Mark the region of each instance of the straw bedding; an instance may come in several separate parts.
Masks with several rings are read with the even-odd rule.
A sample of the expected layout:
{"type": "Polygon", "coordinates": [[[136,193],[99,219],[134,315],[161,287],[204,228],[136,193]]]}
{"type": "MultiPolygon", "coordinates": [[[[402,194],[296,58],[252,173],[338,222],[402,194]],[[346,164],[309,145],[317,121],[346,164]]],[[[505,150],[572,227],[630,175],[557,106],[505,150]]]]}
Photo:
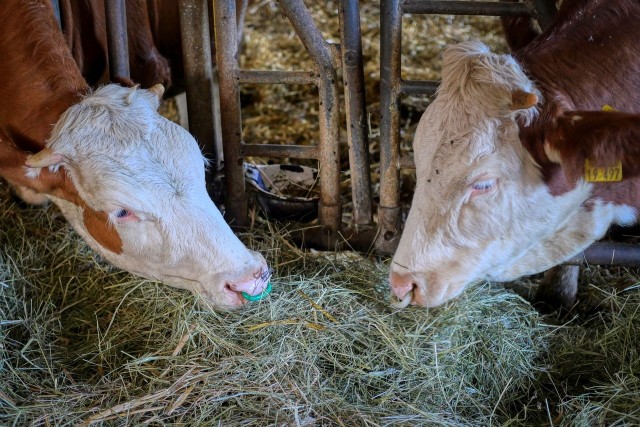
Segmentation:
{"type": "MultiPolygon", "coordinates": [[[[408,309],[396,312],[387,306],[387,260],[353,253],[302,252],[289,242],[290,228],[256,218],[252,230],[239,236],[249,247],[261,251],[274,269],[272,296],[234,312],[215,312],[193,294],[130,275],[107,264],[84,244],[54,207],[35,209],[14,204],[4,183],[0,183],[0,425],[244,425],[344,425],[632,425],[640,423],[640,296],[637,271],[621,269],[582,269],[581,304],[567,317],[539,314],[522,296],[498,284],[481,283],[471,287],[460,299],[436,310],[408,309]]],[[[268,123],[259,134],[253,126],[245,127],[246,136],[253,132],[265,142],[314,139],[312,130],[307,134],[304,110],[306,96],[303,89],[282,87],[271,94],[262,88],[244,93],[253,98],[255,117],[264,115],[268,123]],[[300,127],[268,135],[272,124],[280,121],[281,112],[303,119],[300,127]],[[277,98],[293,101],[293,107],[274,103],[277,98]]],[[[452,34],[430,38],[435,47],[406,46],[418,56],[433,56],[449,40],[480,36],[499,42],[499,29],[486,18],[468,19],[461,24],[445,16],[434,21],[425,20],[407,40],[416,40],[423,31],[447,30],[452,34]]],[[[256,41],[259,23],[276,21],[277,7],[266,1],[253,3],[246,45],[266,43],[272,56],[261,60],[277,64],[298,41],[276,24],[272,40],[256,41]]],[[[377,5],[369,1],[361,3],[364,20],[365,48],[371,61],[376,61],[377,5]]],[[[405,137],[406,142],[425,100],[407,100],[405,137]]],[[[312,5],[318,22],[333,25],[334,2],[312,5]]],[[[513,288],[535,288],[535,277],[517,283],[513,288]]],[[[376,68],[368,66],[367,79],[376,79],[376,68]]],[[[424,71],[433,68],[425,63],[415,67],[424,71]]],[[[370,112],[377,108],[372,94],[370,112]]]]}

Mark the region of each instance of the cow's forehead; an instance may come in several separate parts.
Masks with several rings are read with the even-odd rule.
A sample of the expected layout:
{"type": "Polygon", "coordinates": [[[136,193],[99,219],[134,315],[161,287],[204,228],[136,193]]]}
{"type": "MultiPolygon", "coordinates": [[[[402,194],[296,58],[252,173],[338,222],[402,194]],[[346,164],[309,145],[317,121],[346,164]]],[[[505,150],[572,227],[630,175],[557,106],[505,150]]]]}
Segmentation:
{"type": "Polygon", "coordinates": [[[453,118],[451,114],[447,115],[447,111],[452,111],[451,106],[444,106],[437,101],[430,105],[417,130],[414,142],[414,148],[418,173],[426,176],[441,175],[450,175],[468,170],[476,165],[479,160],[495,152],[502,132],[505,125],[499,120],[488,117],[482,117],[476,116],[476,122],[471,122],[468,117],[459,117],[465,113],[459,110],[453,118]]]}

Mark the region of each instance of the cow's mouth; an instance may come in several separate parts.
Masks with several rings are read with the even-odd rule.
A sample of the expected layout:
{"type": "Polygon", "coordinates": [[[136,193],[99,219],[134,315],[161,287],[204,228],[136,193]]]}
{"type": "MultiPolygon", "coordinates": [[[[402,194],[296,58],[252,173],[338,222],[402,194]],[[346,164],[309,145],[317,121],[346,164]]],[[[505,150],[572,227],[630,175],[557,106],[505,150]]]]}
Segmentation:
{"type": "Polygon", "coordinates": [[[407,307],[411,302],[413,298],[413,291],[409,291],[404,297],[401,301],[397,296],[395,296],[392,292],[391,296],[391,300],[390,304],[392,308],[399,309],[403,309],[407,307]]]}

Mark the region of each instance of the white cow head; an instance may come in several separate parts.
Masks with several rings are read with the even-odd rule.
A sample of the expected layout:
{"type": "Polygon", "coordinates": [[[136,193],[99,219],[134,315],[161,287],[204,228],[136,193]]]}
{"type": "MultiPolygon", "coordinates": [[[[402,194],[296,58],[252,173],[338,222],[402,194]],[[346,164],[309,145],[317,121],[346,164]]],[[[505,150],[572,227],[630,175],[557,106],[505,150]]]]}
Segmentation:
{"type": "Polygon", "coordinates": [[[604,234],[614,216],[631,218],[630,211],[592,200],[588,209],[583,204],[590,194],[591,185],[579,180],[574,189],[559,196],[553,196],[541,178],[540,170],[520,141],[517,119],[527,125],[537,114],[535,106],[542,96],[511,56],[493,54],[481,43],[467,42],[450,47],[445,53],[441,85],[436,98],[423,115],[416,132],[414,143],[417,183],[412,204],[402,237],[392,263],[390,278],[392,290],[402,306],[412,304],[429,307],[437,306],[459,295],[470,282],[483,279],[505,281],[545,270],[579,252],[604,234]]]}
{"type": "Polygon", "coordinates": [[[26,160],[35,178],[45,166],[61,180],[50,195],[72,225],[91,247],[117,266],[145,277],[159,280],[174,286],[188,289],[201,294],[218,307],[235,307],[247,301],[240,294],[255,295],[261,293],[267,285],[269,270],[262,256],[246,248],[233,233],[209,197],[205,187],[205,161],[194,138],[184,129],[159,115],[156,110],[163,90],[160,84],[149,90],[109,85],[95,91],[67,110],[54,127],[47,148],[26,160]]]}

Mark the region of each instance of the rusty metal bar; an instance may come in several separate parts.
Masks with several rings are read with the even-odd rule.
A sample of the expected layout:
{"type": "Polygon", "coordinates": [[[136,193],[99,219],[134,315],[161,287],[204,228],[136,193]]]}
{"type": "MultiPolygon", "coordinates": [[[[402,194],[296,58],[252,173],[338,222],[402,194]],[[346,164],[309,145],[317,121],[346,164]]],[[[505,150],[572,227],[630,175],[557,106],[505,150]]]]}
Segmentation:
{"type": "Polygon", "coordinates": [[[280,6],[292,25],[315,64],[319,75],[318,89],[319,93],[319,124],[320,134],[319,147],[320,153],[319,160],[320,164],[319,179],[321,192],[319,207],[319,221],[329,231],[334,232],[339,230],[341,223],[341,208],[339,178],[339,103],[336,68],[332,56],[331,49],[316,26],[311,15],[302,0],[279,1],[280,6]]]}
{"type": "Polygon", "coordinates": [[[398,166],[400,138],[400,113],[401,63],[401,22],[402,16],[399,0],[381,0],[380,35],[381,52],[380,65],[380,107],[381,111],[380,126],[380,201],[378,209],[378,224],[379,230],[376,247],[379,252],[386,253],[393,253],[398,243],[400,236],[400,216],[401,210],[399,196],[399,171],[398,166]]]}
{"type": "Polygon", "coordinates": [[[442,1],[420,0],[407,0],[402,3],[402,12],[409,14],[440,14],[463,15],[478,15],[501,16],[531,16],[531,11],[528,5],[524,3],[483,2],[457,1],[442,1]]]}
{"type": "Polygon", "coordinates": [[[400,157],[399,163],[399,167],[402,169],[415,169],[415,164],[413,154],[407,154],[409,155],[404,155],[400,157]]]}
{"type": "Polygon", "coordinates": [[[242,144],[242,156],[272,157],[306,159],[318,159],[320,152],[318,146],[296,146],[272,144],[242,144]]]}
{"type": "Polygon", "coordinates": [[[241,119],[240,93],[238,83],[239,68],[238,61],[238,47],[235,4],[234,0],[215,0],[214,5],[214,22],[216,46],[216,59],[219,77],[219,92],[221,107],[221,122],[223,142],[224,166],[226,185],[226,212],[227,220],[238,226],[245,226],[248,222],[248,205],[245,185],[241,141],[242,130],[241,119]]]}
{"type": "Polygon", "coordinates": [[[239,79],[240,83],[267,84],[318,84],[318,78],[316,74],[312,72],[300,71],[273,71],[239,70],[239,79]]]}
{"type": "Polygon", "coordinates": [[[433,95],[436,91],[440,83],[439,81],[417,80],[403,80],[401,84],[401,91],[402,95],[433,95]]]}
{"type": "Polygon", "coordinates": [[[128,79],[130,77],[129,60],[128,44],[125,0],[105,0],[105,12],[107,32],[107,40],[110,78],[113,82],[118,78],[124,78],[128,79]]]}
{"type": "MultiPolygon", "coordinates": [[[[222,147],[220,141],[216,141],[213,106],[214,102],[214,78],[212,68],[209,16],[206,0],[179,0],[179,12],[183,58],[186,86],[187,106],[189,121],[189,130],[198,142],[204,155],[212,162],[214,174],[220,168],[222,147]]],[[[208,182],[211,178],[211,174],[207,174],[208,182]]]]}
{"type": "Polygon", "coordinates": [[[361,34],[358,0],[341,0],[339,8],[341,39],[342,64],[349,150],[349,158],[354,221],[356,225],[367,225],[372,223],[372,207],[370,165],[368,147],[368,128],[367,124],[361,34]]]}
{"type": "Polygon", "coordinates": [[[640,266],[640,246],[636,244],[628,244],[605,242],[597,242],[592,245],[582,253],[566,261],[565,264],[578,265],[589,265],[587,264],[604,265],[634,266],[640,266]]]}

